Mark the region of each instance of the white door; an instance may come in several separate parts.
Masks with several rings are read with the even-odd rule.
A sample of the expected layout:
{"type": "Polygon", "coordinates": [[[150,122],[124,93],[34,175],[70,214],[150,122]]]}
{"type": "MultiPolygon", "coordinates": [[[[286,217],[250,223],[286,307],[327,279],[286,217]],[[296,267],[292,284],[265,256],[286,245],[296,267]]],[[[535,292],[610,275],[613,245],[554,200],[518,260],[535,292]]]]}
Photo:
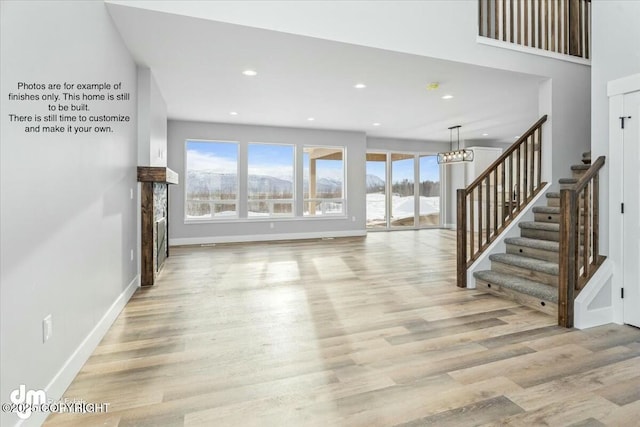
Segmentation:
{"type": "Polygon", "coordinates": [[[624,301],[624,322],[635,326],[640,327],[640,92],[634,92],[623,96],[624,117],[631,117],[624,120],[623,140],[624,168],[623,200],[624,204],[623,227],[623,241],[624,301]]]}

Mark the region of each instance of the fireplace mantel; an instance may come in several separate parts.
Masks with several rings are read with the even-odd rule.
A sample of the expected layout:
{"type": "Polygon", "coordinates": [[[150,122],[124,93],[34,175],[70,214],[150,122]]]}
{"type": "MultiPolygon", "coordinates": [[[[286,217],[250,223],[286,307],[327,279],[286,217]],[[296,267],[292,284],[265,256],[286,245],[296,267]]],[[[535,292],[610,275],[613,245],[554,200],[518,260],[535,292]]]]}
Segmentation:
{"type": "Polygon", "coordinates": [[[154,167],[138,166],[137,171],[138,181],[142,183],[141,195],[141,286],[149,286],[154,284],[156,278],[162,267],[164,261],[169,255],[168,237],[169,233],[169,212],[168,208],[169,192],[169,184],[178,184],[179,178],[177,173],[166,167],[154,167]]]}
{"type": "Polygon", "coordinates": [[[137,171],[137,178],[139,182],[154,182],[170,184],[179,184],[179,179],[178,174],[174,171],[166,167],[148,167],[138,166],[137,171]]]}

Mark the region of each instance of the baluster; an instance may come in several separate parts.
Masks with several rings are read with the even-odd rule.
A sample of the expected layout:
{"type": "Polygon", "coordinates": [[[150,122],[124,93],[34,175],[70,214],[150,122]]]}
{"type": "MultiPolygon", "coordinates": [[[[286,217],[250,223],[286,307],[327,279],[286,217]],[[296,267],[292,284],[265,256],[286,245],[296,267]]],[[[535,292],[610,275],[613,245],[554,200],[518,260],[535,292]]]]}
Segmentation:
{"type": "Polygon", "coordinates": [[[551,43],[550,50],[555,52],[557,47],[556,34],[556,19],[555,14],[556,16],[557,1],[552,1],[551,6],[550,15],[550,31],[551,43]]]}
{"type": "Polygon", "coordinates": [[[509,156],[509,214],[510,220],[513,216],[513,210],[514,206],[513,205],[515,193],[513,192],[515,191],[514,187],[513,162],[513,154],[512,152],[509,156]]]}
{"type": "Polygon", "coordinates": [[[491,195],[490,188],[490,174],[486,176],[485,183],[486,199],[485,203],[486,207],[485,214],[485,221],[486,241],[487,246],[490,242],[491,224],[491,202],[490,193],[491,195]]]}
{"type": "Polygon", "coordinates": [[[537,155],[538,162],[537,179],[537,184],[539,187],[542,183],[541,173],[542,165],[542,155],[541,157],[542,151],[541,129],[542,128],[538,128],[536,131],[538,148],[537,155]]]}
{"type": "Polygon", "coordinates": [[[514,38],[514,0],[509,0],[509,21],[510,25],[509,34],[509,42],[514,43],[515,39],[514,38]]]}
{"type": "Polygon", "coordinates": [[[542,31],[543,33],[542,24],[542,4],[539,0],[537,3],[537,48],[542,48],[542,31]]]}
{"type": "Polygon", "coordinates": [[[516,0],[516,11],[517,33],[517,44],[522,44],[522,28],[521,24],[522,20],[521,13],[522,13],[521,8],[521,0],[516,0]]]}
{"type": "Polygon", "coordinates": [[[583,273],[586,280],[590,275],[590,229],[589,225],[590,221],[590,196],[589,198],[590,182],[585,188],[583,192],[583,198],[584,196],[583,205],[583,225],[584,229],[583,236],[583,265],[584,270],[583,273]]]}
{"type": "Polygon", "coordinates": [[[480,251],[483,247],[482,243],[483,227],[484,223],[483,218],[482,189],[482,183],[480,183],[478,187],[478,225],[478,250],[480,251]]]}
{"type": "Polygon", "coordinates": [[[484,2],[483,0],[479,0],[478,3],[478,33],[480,36],[484,36],[483,29],[483,12],[484,2]]]}
{"type": "Polygon", "coordinates": [[[536,175],[534,158],[535,160],[535,132],[528,138],[528,142],[530,145],[530,149],[528,159],[530,163],[530,172],[529,187],[530,185],[529,193],[532,198],[535,187],[535,177],[536,175]]]}
{"type": "Polygon", "coordinates": [[[497,40],[499,40],[499,21],[500,23],[499,14],[499,5],[498,0],[494,0],[494,33],[493,38],[497,40]]]}
{"type": "Polygon", "coordinates": [[[590,14],[591,2],[586,0],[585,7],[585,30],[584,53],[584,57],[589,60],[590,55],[589,36],[591,27],[590,24],[591,23],[590,18],[590,14]]]}
{"type": "Polygon", "coordinates": [[[517,153],[516,157],[517,161],[516,168],[516,189],[513,190],[516,191],[516,198],[517,196],[516,205],[518,210],[520,209],[522,188],[521,181],[521,162],[520,145],[515,152],[517,153]]]}
{"type": "Polygon", "coordinates": [[[530,15],[528,5],[528,0],[524,0],[524,15],[523,19],[524,23],[524,44],[525,46],[529,46],[529,31],[530,15]]]}
{"type": "Polygon", "coordinates": [[[466,193],[466,189],[457,189],[457,241],[458,245],[457,252],[457,286],[462,287],[466,287],[467,255],[467,220],[466,193]]]}
{"type": "Polygon", "coordinates": [[[506,17],[506,0],[502,0],[501,13],[502,11],[502,40],[505,41],[507,40],[506,35],[507,35],[507,31],[506,24],[507,24],[506,17]]]}
{"type": "Polygon", "coordinates": [[[494,189],[493,202],[494,206],[493,210],[494,218],[494,235],[495,237],[498,233],[497,234],[498,226],[498,207],[499,209],[498,202],[498,173],[496,169],[493,173],[494,181],[494,189]]]}
{"type": "Polygon", "coordinates": [[[469,208],[470,240],[470,247],[469,258],[473,258],[475,251],[474,245],[475,235],[475,229],[474,231],[475,226],[474,209],[475,209],[474,204],[474,190],[476,189],[471,189],[469,193],[470,200],[468,206],[469,204],[469,208]]]}
{"type": "Polygon", "coordinates": [[[529,173],[528,162],[528,142],[529,136],[524,140],[523,147],[524,154],[523,163],[523,183],[521,191],[523,195],[523,203],[525,203],[529,196],[528,193],[528,177],[529,173]]]}
{"type": "Polygon", "coordinates": [[[593,179],[593,195],[592,206],[593,212],[592,217],[593,225],[593,261],[596,265],[600,262],[599,257],[599,174],[596,174],[593,179]]]}
{"type": "Polygon", "coordinates": [[[507,205],[507,197],[506,199],[507,191],[507,187],[505,166],[506,158],[500,166],[500,184],[502,187],[502,199],[500,202],[500,212],[502,212],[502,217],[500,220],[500,226],[504,225],[507,217],[506,207],[507,205]]]}
{"type": "Polygon", "coordinates": [[[571,0],[563,0],[564,4],[564,52],[562,53],[569,54],[569,36],[570,32],[569,23],[569,1],[571,0]]]}

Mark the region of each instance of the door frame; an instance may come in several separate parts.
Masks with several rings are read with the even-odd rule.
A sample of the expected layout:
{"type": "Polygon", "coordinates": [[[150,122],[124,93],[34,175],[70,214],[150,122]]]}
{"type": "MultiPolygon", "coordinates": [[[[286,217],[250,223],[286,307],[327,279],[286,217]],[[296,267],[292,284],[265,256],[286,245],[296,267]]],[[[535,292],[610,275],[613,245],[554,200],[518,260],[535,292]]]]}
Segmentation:
{"type": "MultiPolygon", "coordinates": [[[[445,215],[445,206],[447,202],[445,187],[445,175],[441,166],[439,168],[440,190],[440,206],[439,223],[435,226],[420,226],[419,221],[419,194],[416,194],[417,187],[419,180],[419,165],[421,156],[437,156],[437,153],[426,151],[400,150],[387,149],[367,148],[365,155],[369,153],[383,154],[386,156],[385,165],[385,172],[386,176],[385,185],[385,208],[386,224],[384,228],[369,228],[364,225],[367,232],[395,231],[408,230],[439,229],[446,228],[445,215]],[[392,182],[392,165],[391,154],[404,154],[413,156],[414,166],[414,226],[408,226],[404,227],[400,226],[395,227],[391,226],[392,182]]],[[[366,158],[365,160],[365,175],[366,173],[366,158]]]]}
{"type": "Polygon", "coordinates": [[[623,269],[624,255],[624,235],[622,215],[620,208],[623,198],[624,171],[623,164],[623,133],[620,127],[619,117],[623,115],[624,109],[623,99],[625,94],[640,91],[640,74],[635,74],[630,76],[608,82],[607,89],[607,94],[609,98],[609,148],[608,153],[609,189],[609,206],[600,206],[600,210],[609,210],[609,239],[610,257],[614,264],[612,282],[613,320],[619,324],[624,324],[624,302],[621,296],[622,289],[624,285],[624,273],[623,269]]]}

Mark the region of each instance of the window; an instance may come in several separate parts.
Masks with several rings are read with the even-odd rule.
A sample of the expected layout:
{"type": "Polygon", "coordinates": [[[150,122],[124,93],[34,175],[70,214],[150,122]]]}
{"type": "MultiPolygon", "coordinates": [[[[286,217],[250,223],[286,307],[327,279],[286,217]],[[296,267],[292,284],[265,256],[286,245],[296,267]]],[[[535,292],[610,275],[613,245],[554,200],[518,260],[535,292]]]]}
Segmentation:
{"type": "Polygon", "coordinates": [[[438,226],[440,223],[440,167],[437,162],[437,156],[433,155],[420,155],[419,160],[419,208],[419,226],[438,226]]]}
{"type": "Polygon", "coordinates": [[[386,171],[387,153],[376,153],[370,152],[366,154],[366,219],[368,228],[387,228],[386,195],[386,189],[387,173],[386,171]]]}
{"type": "Polygon", "coordinates": [[[345,215],[344,176],[344,149],[340,147],[305,146],[303,152],[304,178],[304,201],[303,206],[304,216],[345,215]]]}
{"type": "Polygon", "coordinates": [[[414,153],[378,152],[372,151],[366,154],[366,225],[368,229],[384,229],[407,228],[437,227],[441,224],[440,205],[440,166],[437,162],[437,155],[414,153]]]}
{"type": "Polygon", "coordinates": [[[293,216],[294,210],[294,167],[295,153],[294,146],[288,145],[249,143],[248,148],[248,217],[281,216],[293,216]]]}
{"type": "Polygon", "coordinates": [[[391,200],[390,219],[392,227],[413,227],[415,224],[415,193],[414,162],[415,154],[392,153],[390,156],[391,162],[391,200]]]}
{"type": "Polygon", "coordinates": [[[238,217],[238,144],[230,142],[206,141],[186,141],[186,178],[185,182],[186,190],[185,217],[190,220],[238,217]]]}

